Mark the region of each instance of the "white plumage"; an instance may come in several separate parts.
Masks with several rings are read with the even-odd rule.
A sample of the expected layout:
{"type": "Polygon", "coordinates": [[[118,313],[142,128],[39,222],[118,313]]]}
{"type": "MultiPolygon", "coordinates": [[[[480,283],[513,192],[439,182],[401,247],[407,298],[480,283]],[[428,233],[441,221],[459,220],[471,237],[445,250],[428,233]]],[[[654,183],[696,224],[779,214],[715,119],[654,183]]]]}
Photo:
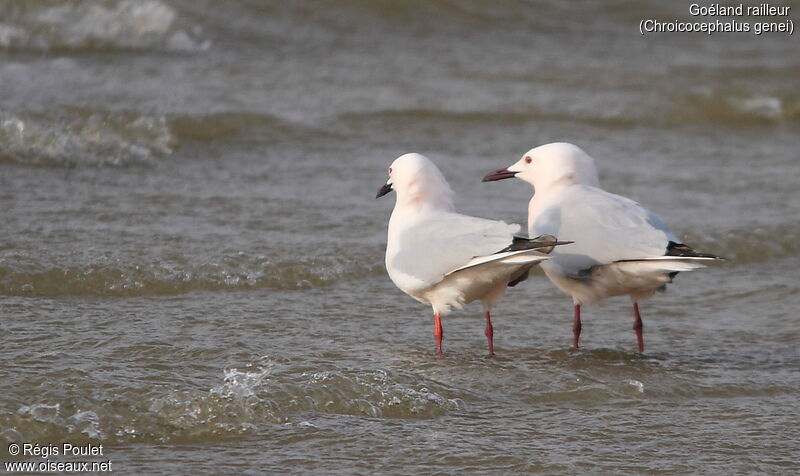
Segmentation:
{"type": "Polygon", "coordinates": [[[575,241],[570,247],[556,248],[542,268],[554,284],[572,297],[575,305],[574,346],[578,347],[580,331],[580,305],[585,304],[601,304],[609,296],[629,295],[633,301],[637,336],[640,351],[644,349],[641,319],[638,309],[638,300],[648,297],[671,281],[675,273],[705,267],[700,262],[719,259],[715,256],[697,252],[679,242],[662,219],[633,200],[600,189],[594,160],[577,146],[565,143],[552,143],[532,149],[512,166],[489,174],[483,180],[490,181],[515,176],[533,185],[536,192],[528,205],[528,229],[530,234],[553,234],[561,239],[575,241]]]}
{"type": "Polygon", "coordinates": [[[521,277],[533,266],[549,257],[536,249],[555,245],[555,239],[548,237],[540,241],[515,240],[515,233],[520,231],[521,226],[458,214],[453,206],[451,189],[437,167],[426,157],[414,153],[401,156],[392,163],[389,169],[389,179],[379,192],[379,197],[393,190],[397,192],[397,200],[389,222],[385,263],[390,278],[402,291],[433,308],[438,349],[441,353],[441,327],[440,318],[453,308],[462,308],[464,304],[477,300],[481,301],[486,312],[487,325],[486,330],[490,355],[493,351],[490,307],[501,299],[509,282],[521,277]],[[518,249],[521,241],[526,249],[505,250],[516,241],[518,249]]]}

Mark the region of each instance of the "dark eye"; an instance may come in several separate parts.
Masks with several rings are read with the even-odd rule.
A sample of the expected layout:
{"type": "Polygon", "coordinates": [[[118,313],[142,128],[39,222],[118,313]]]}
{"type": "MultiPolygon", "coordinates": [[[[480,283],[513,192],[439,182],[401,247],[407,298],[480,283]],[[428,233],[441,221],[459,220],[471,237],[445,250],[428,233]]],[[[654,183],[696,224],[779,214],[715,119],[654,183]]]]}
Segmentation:
{"type": "Polygon", "coordinates": [[[526,156],[525,158],[525,162],[528,164],[530,164],[532,162],[532,158],[530,156],[526,156]]]}
{"type": "Polygon", "coordinates": [[[388,169],[388,173],[391,174],[392,172],[392,168],[391,167],[388,169]]]}

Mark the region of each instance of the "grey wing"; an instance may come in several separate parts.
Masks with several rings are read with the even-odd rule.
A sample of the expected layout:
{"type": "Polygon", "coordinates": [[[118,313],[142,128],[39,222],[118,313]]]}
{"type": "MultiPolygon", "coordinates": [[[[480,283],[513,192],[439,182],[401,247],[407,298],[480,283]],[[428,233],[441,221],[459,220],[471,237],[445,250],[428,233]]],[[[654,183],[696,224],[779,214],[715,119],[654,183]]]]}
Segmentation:
{"type": "Polygon", "coordinates": [[[605,264],[621,260],[644,259],[662,256],[666,253],[669,242],[678,241],[661,218],[634,201],[590,186],[573,186],[568,189],[547,209],[537,219],[532,232],[553,234],[559,238],[576,242],[567,247],[558,247],[553,253],[559,266],[569,275],[598,264],[605,264]]]}
{"type": "Polygon", "coordinates": [[[500,221],[490,220],[453,213],[432,213],[401,233],[398,241],[401,245],[392,260],[393,267],[398,271],[427,283],[437,283],[448,273],[466,264],[475,257],[490,255],[501,251],[512,243],[514,234],[520,230],[520,225],[510,225],[500,221]]]}

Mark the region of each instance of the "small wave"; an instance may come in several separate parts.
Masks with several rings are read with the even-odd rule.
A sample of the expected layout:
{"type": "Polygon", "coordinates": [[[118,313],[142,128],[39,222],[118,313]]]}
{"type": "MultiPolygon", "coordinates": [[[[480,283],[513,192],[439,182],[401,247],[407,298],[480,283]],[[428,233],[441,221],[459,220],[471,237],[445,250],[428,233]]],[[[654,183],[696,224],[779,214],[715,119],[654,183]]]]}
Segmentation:
{"type": "MultiPolygon", "coordinates": [[[[89,440],[104,440],[108,435],[102,430],[99,416],[96,412],[89,410],[76,410],[72,408],[66,409],[59,403],[38,403],[30,405],[22,405],[15,414],[6,415],[6,419],[13,421],[14,425],[7,428],[0,427],[0,437],[10,442],[27,442],[29,438],[35,439],[42,438],[54,431],[70,436],[72,440],[84,441],[89,440]],[[36,430],[31,433],[25,434],[26,427],[36,430]]],[[[0,423],[4,418],[0,417],[0,423]]]]}
{"type": "Polygon", "coordinates": [[[254,289],[266,288],[288,290],[300,290],[330,285],[341,280],[377,275],[383,272],[381,260],[376,257],[361,258],[352,256],[347,260],[334,257],[309,257],[296,260],[278,261],[263,255],[254,256],[238,253],[217,260],[191,264],[182,258],[168,261],[142,262],[127,262],[122,259],[100,259],[94,263],[82,265],[52,266],[14,257],[0,258],[0,295],[29,296],[51,296],[78,295],[127,297],[149,295],[168,295],[200,290],[207,291],[254,289]]]}
{"type": "Polygon", "coordinates": [[[187,52],[203,50],[210,48],[210,40],[202,38],[202,32],[197,26],[185,27],[180,24],[176,10],[167,4],[157,0],[120,0],[116,1],[76,0],[55,3],[46,1],[26,0],[26,2],[8,2],[0,7],[0,16],[4,19],[0,24],[0,47],[13,51],[64,51],[127,49],[139,50],[143,49],[187,52]]]}
{"type": "Polygon", "coordinates": [[[327,133],[304,125],[291,123],[272,116],[247,113],[220,113],[201,116],[175,115],[147,115],[126,111],[103,111],[80,108],[69,108],[49,113],[15,113],[0,111],[0,161],[29,165],[65,167],[103,166],[107,167],[145,165],[172,154],[179,144],[190,142],[226,141],[231,139],[264,141],[301,140],[313,133],[316,138],[327,133]]]}
{"type": "Polygon", "coordinates": [[[197,116],[175,116],[170,121],[170,129],[183,141],[196,141],[200,142],[229,140],[234,139],[238,140],[255,138],[262,141],[292,139],[305,139],[312,134],[316,137],[323,135],[330,135],[330,133],[320,129],[315,129],[305,125],[292,123],[270,115],[242,112],[231,112],[229,113],[219,113],[197,116]]]}
{"type": "Polygon", "coordinates": [[[464,407],[461,400],[449,397],[447,389],[416,375],[382,370],[349,369],[313,372],[284,371],[267,360],[259,365],[251,365],[241,369],[232,368],[224,371],[223,382],[207,391],[175,391],[151,390],[144,394],[135,389],[115,391],[113,401],[98,396],[77,406],[71,402],[57,403],[41,402],[23,406],[13,413],[0,414],[0,438],[15,442],[77,441],[96,440],[122,443],[131,441],[164,443],[171,442],[203,441],[210,437],[223,438],[255,433],[264,425],[294,424],[311,432],[318,428],[308,420],[308,414],[336,414],[378,418],[433,418],[464,407]]]}
{"type": "Polygon", "coordinates": [[[628,111],[605,109],[601,111],[571,110],[539,110],[533,106],[525,111],[489,111],[467,110],[458,111],[423,109],[380,110],[376,111],[355,113],[347,113],[340,115],[338,119],[352,127],[373,127],[377,124],[386,127],[395,127],[400,124],[416,125],[421,122],[452,125],[465,125],[490,123],[496,125],[514,125],[545,120],[560,121],[575,121],[590,124],[612,127],[620,127],[633,125],[642,118],[628,111]]]}
{"type": "Polygon", "coordinates": [[[34,114],[18,115],[0,111],[0,161],[4,161],[29,165],[70,166],[121,166],[147,163],[157,158],[171,154],[177,143],[165,116],[151,116],[122,112],[104,112],[80,110],[69,110],[50,115],[34,114]]]}
{"type": "Polygon", "coordinates": [[[600,99],[580,100],[564,105],[528,105],[525,110],[441,110],[413,108],[409,109],[391,109],[341,114],[338,118],[342,123],[354,128],[376,127],[389,128],[401,126],[416,127],[419,123],[454,126],[467,126],[475,124],[515,125],[540,121],[569,121],[604,127],[629,127],[641,124],[648,124],[671,127],[695,123],[721,122],[731,124],[769,124],[800,121],[800,101],[793,96],[736,94],[723,94],[699,95],[694,94],[673,96],[666,95],[661,99],[648,99],[653,103],[645,108],[641,104],[619,101],[606,103],[600,99]]]}
{"type": "Polygon", "coordinates": [[[204,394],[172,394],[155,400],[150,410],[182,423],[199,422],[204,419],[199,415],[237,407],[238,423],[246,421],[253,423],[284,423],[296,416],[311,412],[320,413],[364,416],[376,418],[432,418],[463,407],[462,400],[446,397],[447,390],[432,382],[425,382],[417,375],[376,370],[346,369],[296,373],[283,371],[271,362],[241,369],[225,369],[223,383],[204,394]]]}
{"type": "Polygon", "coordinates": [[[447,411],[462,408],[464,404],[460,399],[450,399],[443,394],[445,390],[431,383],[420,382],[418,377],[412,375],[392,374],[382,370],[371,371],[327,371],[302,373],[301,377],[307,390],[302,399],[292,396],[290,406],[295,412],[316,411],[339,414],[362,415],[378,418],[432,418],[441,415],[447,411]]]}
{"type": "Polygon", "coordinates": [[[739,93],[715,93],[711,94],[691,94],[681,98],[679,102],[683,107],[664,119],[669,123],[702,122],[710,121],[744,125],[755,124],[769,124],[783,122],[795,122],[800,121],[800,102],[797,97],[776,95],[770,95],[739,93]]]}

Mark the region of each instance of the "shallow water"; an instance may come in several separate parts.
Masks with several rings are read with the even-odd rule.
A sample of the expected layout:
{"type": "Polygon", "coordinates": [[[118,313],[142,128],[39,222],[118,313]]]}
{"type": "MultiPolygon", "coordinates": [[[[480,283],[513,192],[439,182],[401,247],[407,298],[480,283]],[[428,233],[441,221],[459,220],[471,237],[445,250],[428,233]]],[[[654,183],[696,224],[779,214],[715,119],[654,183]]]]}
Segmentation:
{"type": "Polygon", "coordinates": [[[796,36],[669,34],[641,37],[635,27],[642,17],[685,18],[688,7],[680,2],[599,2],[565,6],[561,2],[296,2],[236,1],[53,1],[0,2],[0,437],[0,460],[14,462],[6,443],[102,444],[115,472],[128,473],[558,473],[795,473],[798,467],[800,251],[800,196],[797,192],[800,58],[796,36]],[[487,360],[479,305],[445,317],[445,356],[435,357],[430,311],[395,289],[382,264],[391,197],[373,200],[390,160],[407,151],[426,153],[443,169],[462,212],[524,223],[530,188],[519,181],[479,184],[485,172],[514,163],[529,147],[556,140],[574,141],[596,157],[605,189],[632,197],[659,213],[687,244],[727,257],[726,263],[679,276],[669,290],[642,304],[647,352],[636,354],[629,302],[621,297],[584,311],[583,349],[571,352],[571,303],[540,274],[510,291],[494,313],[496,358],[487,360]]]}

